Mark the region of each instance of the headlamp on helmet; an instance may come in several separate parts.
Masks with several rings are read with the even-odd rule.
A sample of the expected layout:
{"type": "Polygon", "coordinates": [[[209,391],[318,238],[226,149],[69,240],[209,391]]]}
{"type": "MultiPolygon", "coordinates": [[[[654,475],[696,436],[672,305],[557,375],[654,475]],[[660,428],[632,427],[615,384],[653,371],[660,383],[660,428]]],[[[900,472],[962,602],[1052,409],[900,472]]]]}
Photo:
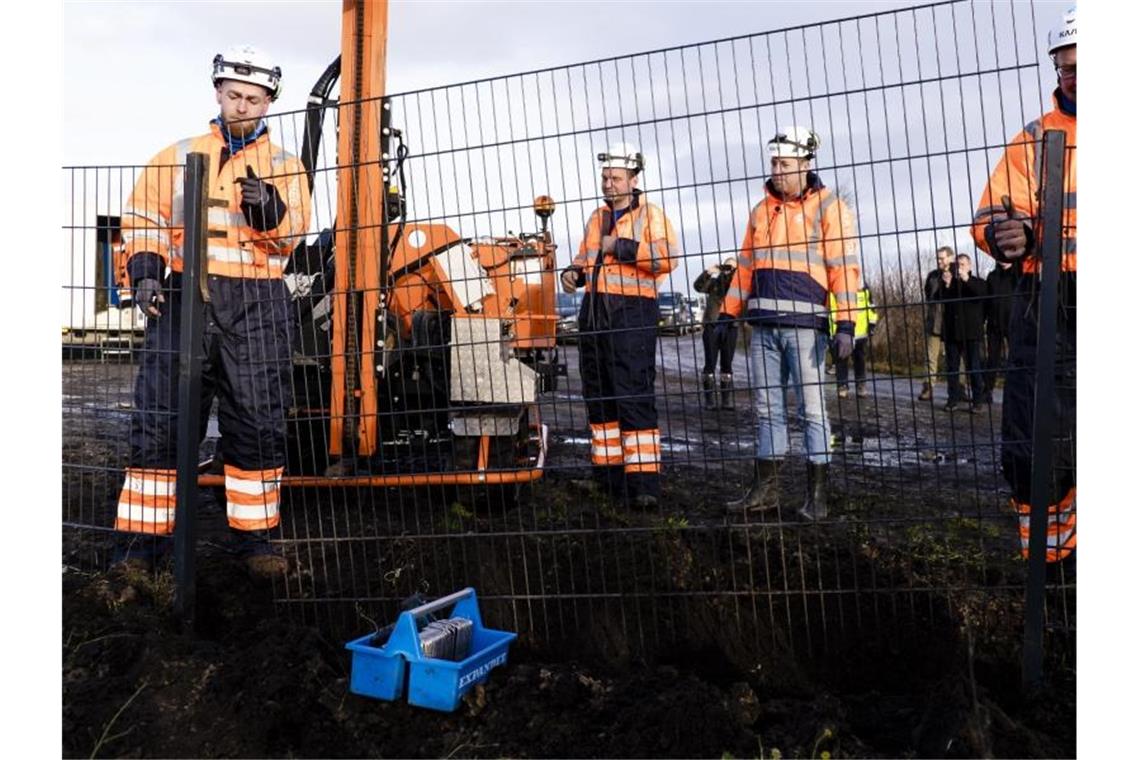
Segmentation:
{"type": "Polygon", "coordinates": [[[607,152],[599,153],[597,157],[603,168],[620,168],[632,171],[635,175],[644,169],[645,163],[644,156],[628,143],[621,143],[610,146],[607,152]]]}
{"type": "Polygon", "coordinates": [[[216,87],[221,80],[233,80],[259,85],[267,89],[271,100],[277,100],[282,90],[281,80],[282,74],[280,67],[273,64],[270,58],[260,50],[248,45],[232,47],[224,53],[217,54],[213,59],[211,80],[216,87]]]}
{"type": "Polygon", "coordinates": [[[821,139],[817,133],[805,127],[795,126],[790,126],[784,128],[768,142],[768,149],[771,157],[791,157],[803,159],[812,159],[821,146],[821,139]]]}

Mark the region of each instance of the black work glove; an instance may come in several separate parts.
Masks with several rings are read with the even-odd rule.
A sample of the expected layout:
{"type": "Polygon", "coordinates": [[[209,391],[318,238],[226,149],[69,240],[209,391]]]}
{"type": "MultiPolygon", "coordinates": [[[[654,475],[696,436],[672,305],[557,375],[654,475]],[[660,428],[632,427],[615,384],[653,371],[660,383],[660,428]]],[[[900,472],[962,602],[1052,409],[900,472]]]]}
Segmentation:
{"type": "Polygon", "coordinates": [[[853,336],[844,332],[837,332],[832,341],[832,348],[835,354],[838,359],[846,359],[850,357],[854,347],[854,341],[853,336]]]}
{"type": "Polygon", "coordinates": [[[254,206],[263,206],[268,204],[275,190],[271,184],[257,177],[252,166],[247,165],[247,177],[239,179],[242,195],[242,203],[254,206]]]}
{"type": "Polygon", "coordinates": [[[161,315],[159,304],[165,303],[165,299],[161,292],[161,284],[157,279],[149,278],[142,278],[136,282],[133,292],[134,303],[148,316],[157,317],[161,315]]]}
{"type": "Polygon", "coordinates": [[[250,226],[263,233],[276,227],[284,216],[285,205],[274,185],[257,177],[252,166],[247,165],[247,176],[238,180],[241,188],[242,199],[241,204],[243,212],[250,226]]]}

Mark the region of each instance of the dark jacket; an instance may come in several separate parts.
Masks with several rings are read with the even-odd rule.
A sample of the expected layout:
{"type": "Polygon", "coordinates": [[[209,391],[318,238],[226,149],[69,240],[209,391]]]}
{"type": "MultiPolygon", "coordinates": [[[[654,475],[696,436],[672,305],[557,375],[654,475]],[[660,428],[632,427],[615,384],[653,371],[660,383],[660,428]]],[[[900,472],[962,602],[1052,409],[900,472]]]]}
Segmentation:
{"type": "Polygon", "coordinates": [[[939,298],[944,308],[943,313],[942,340],[959,342],[981,340],[983,336],[987,295],[986,282],[971,274],[965,283],[956,275],[948,286],[940,282],[939,298]]]}
{"type": "Polygon", "coordinates": [[[1008,337],[1013,293],[1019,276],[1016,265],[1004,270],[999,266],[994,269],[988,276],[986,280],[988,298],[986,312],[986,330],[989,334],[1008,337]]]}
{"type": "Polygon", "coordinates": [[[941,270],[936,268],[927,274],[924,285],[925,319],[925,334],[938,336],[942,334],[943,320],[943,306],[939,300],[939,292],[941,285],[941,270]]]}
{"type": "Polygon", "coordinates": [[[706,305],[702,317],[702,322],[707,325],[716,322],[720,314],[725,294],[732,282],[736,269],[721,266],[718,275],[710,275],[708,271],[703,271],[694,282],[694,289],[698,292],[706,294],[706,305]]]}

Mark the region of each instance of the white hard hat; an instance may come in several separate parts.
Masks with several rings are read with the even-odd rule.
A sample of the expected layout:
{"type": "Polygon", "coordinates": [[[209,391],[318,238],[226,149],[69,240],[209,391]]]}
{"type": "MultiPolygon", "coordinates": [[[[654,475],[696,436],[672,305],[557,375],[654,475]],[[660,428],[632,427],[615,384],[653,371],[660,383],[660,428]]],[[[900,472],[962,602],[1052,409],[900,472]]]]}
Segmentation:
{"type": "Polygon", "coordinates": [[[1053,54],[1062,48],[1067,48],[1072,44],[1076,44],[1076,5],[1065,11],[1065,15],[1061,17],[1060,22],[1049,31],[1049,55],[1053,54]]]}
{"type": "Polygon", "coordinates": [[[790,157],[808,159],[813,158],[821,145],[821,139],[818,134],[808,128],[799,126],[789,126],[781,129],[772,140],[768,141],[768,149],[771,156],[776,157],[790,157]]]}
{"type": "Polygon", "coordinates": [[[240,45],[229,48],[224,54],[217,54],[213,60],[212,81],[216,87],[220,80],[235,80],[259,85],[266,88],[269,92],[271,100],[277,100],[281,91],[281,70],[279,66],[274,65],[271,58],[261,50],[249,45],[240,45]]]}
{"type": "Polygon", "coordinates": [[[1048,54],[1053,54],[1059,49],[1077,44],[1076,6],[1072,6],[1063,16],[1058,25],[1049,31],[1048,38],[1048,54]]]}
{"type": "Polygon", "coordinates": [[[645,163],[643,155],[632,145],[628,143],[619,143],[610,145],[607,152],[598,154],[598,159],[602,164],[602,168],[620,168],[632,170],[635,174],[643,169],[645,163]]]}

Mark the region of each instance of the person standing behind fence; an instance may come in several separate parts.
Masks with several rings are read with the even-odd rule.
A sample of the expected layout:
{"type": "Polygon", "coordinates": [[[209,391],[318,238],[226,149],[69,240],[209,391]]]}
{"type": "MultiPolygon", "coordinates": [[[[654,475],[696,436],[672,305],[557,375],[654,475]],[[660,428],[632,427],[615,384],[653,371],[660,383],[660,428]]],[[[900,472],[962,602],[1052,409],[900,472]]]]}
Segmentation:
{"type": "Polygon", "coordinates": [[[569,294],[584,286],[586,291],[579,311],[579,354],[581,375],[590,428],[594,482],[640,510],[655,507],[660,493],[660,439],[654,391],[655,374],[658,278],[674,269],[680,253],[673,227],[660,208],[645,201],[637,185],[645,160],[633,145],[621,143],[598,155],[605,204],[590,215],[577,257],[561,274],[562,289],[569,294]]]}
{"type": "Polygon", "coordinates": [[[750,349],[750,385],[754,390],[754,406],[757,419],[757,447],[752,480],[742,498],[726,505],[729,512],[763,511],[778,507],[778,472],[788,450],[786,391],[794,388],[798,401],[797,415],[804,421],[808,482],[807,494],[798,515],[807,521],[827,517],[826,491],[830,453],[830,434],[824,398],[824,361],[828,340],[828,294],[835,295],[837,329],[833,340],[838,358],[847,358],[853,350],[858,290],[862,287],[855,215],[835,192],[825,187],[810,165],[821,145],[819,136],[807,127],[787,127],[768,142],[771,176],[765,186],[765,198],[754,207],[744,232],[737,271],[724,301],[724,312],[733,318],[744,315],[753,328],[750,349]]]}
{"type": "Polygon", "coordinates": [[[944,273],[950,270],[955,256],[953,249],[945,245],[936,250],[937,267],[926,275],[923,291],[925,310],[925,343],[926,377],[918,400],[928,401],[933,399],[933,384],[938,376],[939,359],[942,350],[943,306],[938,297],[944,273]]]}
{"type": "Polygon", "coordinates": [[[984,323],[986,288],[984,281],[972,274],[972,262],[967,254],[959,254],[953,269],[943,272],[938,297],[944,306],[942,339],[946,354],[948,400],[943,411],[953,411],[961,404],[969,403],[968,408],[972,413],[978,411],[983,402],[984,382],[982,375],[981,346],[984,323]],[[967,400],[958,372],[959,364],[963,359],[972,395],[967,400]]]}
{"type": "Polygon", "coordinates": [[[236,531],[249,568],[255,575],[277,575],[287,570],[286,560],[270,547],[267,531],[279,524],[279,486],[286,455],[286,410],[291,401],[290,303],[282,275],[291,251],[308,230],[309,194],[302,163],[271,141],[264,117],[281,89],[281,71],[268,56],[251,46],[238,46],[214,57],[212,79],[220,111],[206,134],[182,140],[157,153],[143,172],[123,210],[121,226],[134,302],[148,316],[129,435],[130,460],[119,501],[115,527],[121,531],[169,536],[174,530],[181,288],[184,254],[183,167],[189,152],[209,155],[205,278],[209,293],[203,334],[202,403],[197,437],[204,436],[212,399],[217,395],[229,527],[236,531]]]}
{"type": "Polygon", "coordinates": [[[720,263],[714,263],[699,275],[694,284],[694,290],[707,295],[705,308],[702,316],[704,359],[702,382],[705,409],[714,410],[718,407],[716,367],[719,357],[720,373],[719,407],[727,410],[734,409],[732,364],[735,352],[738,332],[737,323],[722,312],[722,302],[737,268],[736,258],[730,256],[720,263]]]}
{"type": "Polygon", "coordinates": [[[1047,130],[1063,130],[1066,135],[1063,181],[1063,231],[1056,350],[1055,388],[1052,406],[1055,428],[1048,512],[1047,561],[1062,562],[1076,550],[1076,274],[1077,270],[1076,193],[1076,150],[1077,28],[1075,7],[1070,9],[1048,36],[1048,51],[1057,75],[1058,86],[1053,93],[1054,109],[1028,124],[1007,146],[979,201],[972,231],[977,245],[1000,262],[1012,262],[1019,273],[1012,302],[1006,383],[1003,395],[1002,438],[1002,468],[1013,492],[1011,501],[1019,516],[1023,556],[1028,556],[1031,475],[1034,462],[1032,446],[1038,321],[1036,292],[1042,261],[1038,248],[1041,238],[1039,195],[1042,189],[1042,140],[1047,130]]]}
{"type": "Polygon", "coordinates": [[[987,349],[984,399],[986,403],[993,403],[993,392],[999,375],[1002,371],[1006,361],[1011,313],[1011,303],[1018,275],[1011,262],[999,262],[987,277],[986,332],[987,349]]]}
{"type": "MultiPolygon", "coordinates": [[[[834,366],[836,370],[837,394],[839,398],[847,398],[849,394],[849,364],[853,364],[856,384],[856,395],[860,398],[868,398],[870,394],[866,387],[866,356],[869,340],[877,328],[878,316],[870,289],[865,287],[858,291],[855,326],[855,344],[849,359],[838,357],[834,342],[831,349],[834,366]]],[[[838,328],[836,317],[837,309],[836,300],[833,293],[829,293],[829,333],[833,339],[838,328]]]]}

